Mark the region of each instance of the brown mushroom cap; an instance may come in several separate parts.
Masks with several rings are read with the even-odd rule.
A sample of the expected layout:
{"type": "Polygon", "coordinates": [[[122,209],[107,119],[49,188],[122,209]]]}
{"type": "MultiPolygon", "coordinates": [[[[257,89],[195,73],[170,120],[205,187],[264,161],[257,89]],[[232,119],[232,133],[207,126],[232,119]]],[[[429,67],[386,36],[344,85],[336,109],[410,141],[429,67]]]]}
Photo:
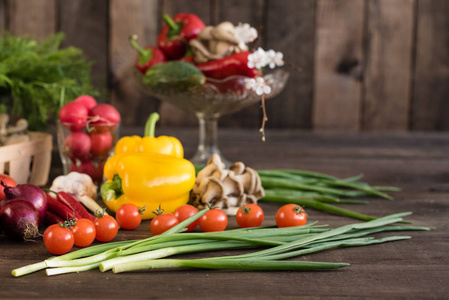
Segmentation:
{"type": "Polygon", "coordinates": [[[259,175],[254,169],[246,167],[242,162],[237,162],[232,165],[230,169],[226,169],[219,156],[214,153],[209,160],[207,165],[198,174],[196,182],[191,195],[191,203],[199,208],[205,208],[208,204],[221,209],[229,215],[235,215],[239,207],[245,204],[252,203],[257,203],[258,199],[264,196],[264,192],[259,175]]]}

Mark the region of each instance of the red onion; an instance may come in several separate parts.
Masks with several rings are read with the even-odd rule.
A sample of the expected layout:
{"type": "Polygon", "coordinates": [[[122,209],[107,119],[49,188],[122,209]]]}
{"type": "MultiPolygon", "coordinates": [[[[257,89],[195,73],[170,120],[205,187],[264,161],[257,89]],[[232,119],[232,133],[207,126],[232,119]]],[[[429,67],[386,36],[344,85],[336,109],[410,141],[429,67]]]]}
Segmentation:
{"type": "Polygon", "coordinates": [[[20,198],[28,201],[35,206],[39,213],[40,220],[43,220],[48,207],[47,198],[45,194],[38,186],[30,184],[20,184],[15,187],[9,186],[2,181],[1,184],[5,187],[4,192],[8,200],[20,198]]]}
{"type": "Polygon", "coordinates": [[[0,212],[0,226],[6,235],[14,239],[32,239],[39,236],[38,227],[40,219],[38,210],[28,201],[24,199],[13,199],[3,203],[0,212]]]}

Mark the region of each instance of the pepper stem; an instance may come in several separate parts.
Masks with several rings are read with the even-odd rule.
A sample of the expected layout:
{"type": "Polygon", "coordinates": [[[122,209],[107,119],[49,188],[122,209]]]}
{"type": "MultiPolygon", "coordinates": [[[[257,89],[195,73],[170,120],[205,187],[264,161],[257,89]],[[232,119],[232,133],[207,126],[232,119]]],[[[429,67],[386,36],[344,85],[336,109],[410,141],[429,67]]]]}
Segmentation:
{"type": "Polygon", "coordinates": [[[120,197],[123,193],[122,185],[122,181],[120,177],[116,174],[111,182],[104,183],[101,188],[100,192],[102,197],[106,202],[111,201],[114,197],[116,198],[120,197]]]}
{"type": "Polygon", "coordinates": [[[163,14],[163,19],[169,28],[169,36],[173,36],[178,35],[181,29],[181,28],[180,24],[176,22],[167,14],[163,14]]]}
{"type": "Polygon", "coordinates": [[[155,130],[156,124],[159,119],[159,114],[156,112],[155,112],[151,114],[150,115],[147,120],[145,126],[144,136],[154,137],[155,135],[155,130]]]}
{"type": "Polygon", "coordinates": [[[140,55],[139,59],[139,63],[143,64],[148,61],[151,60],[153,53],[152,54],[152,49],[144,49],[138,45],[136,41],[137,41],[138,38],[136,34],[134,34],[129,37],[129,41],[131,45],[140,55]]]}

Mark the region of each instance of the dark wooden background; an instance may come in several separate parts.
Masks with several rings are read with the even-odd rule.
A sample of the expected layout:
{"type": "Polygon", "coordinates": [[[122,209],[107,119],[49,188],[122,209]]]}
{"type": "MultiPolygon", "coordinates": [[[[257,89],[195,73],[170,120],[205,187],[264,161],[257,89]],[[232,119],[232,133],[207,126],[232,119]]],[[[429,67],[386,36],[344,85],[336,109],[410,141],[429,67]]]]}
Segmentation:
{"type": "MultiPolygon", "coordinates": [[[[107,101],[117,106],[122,113],[124,125],[142,125],[148,114],[156,110],[160,112],[162,126],[197,126],[195,117],[183,113],[171,106],[146,96],[136,85],[132,73],[136,54],[127,41],[129,34],[138,34],[141,45],[154,44],[162,24],[161,13],[193,12],[200,16],[206,24],[216,24],[227,19],[233,23],[246,22],[262,30],[260,44],[263,48],[282,51],[287,62],[301,69],[301,73],[293,70],[288,86],[278,97],[268,102],[268,128],[292,128],[324,130],[365,131],[449,130],[449,60],[449,1],[443,0],[189,0],[0,0],[0,27],[18,35],[31,34],[39,40],[54,32],[63,31],[68,35],[64,45],[73,45],[84,50],[85,55],[94,62],[93,73],[96,85],[107,91],[107,101]]],[[[260,107],[256,105],[221,119],[220,126],[235,127],[259,127],[261,115],[260,107]]]]}

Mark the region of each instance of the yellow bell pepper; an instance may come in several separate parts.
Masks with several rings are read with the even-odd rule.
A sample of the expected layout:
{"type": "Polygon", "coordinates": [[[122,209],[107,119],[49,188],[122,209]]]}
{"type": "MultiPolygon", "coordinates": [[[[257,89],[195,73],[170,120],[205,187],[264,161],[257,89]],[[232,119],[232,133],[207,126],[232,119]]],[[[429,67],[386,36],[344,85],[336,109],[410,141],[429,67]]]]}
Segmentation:
{"type": "Polygon", "coordinates": [[[148,219],[155,217],[154,212],[160,207],[167,212],[172,212],[178,207],[187,203],[189,199],[191,190],[195,182],[195,166],[183,157],[183,149],[181,143],[176,138],[170,137],[154,137],[154,127],[158,118],[158,114],[152,114],[148,120],[145,131],[147,136],[141,138],[137,136],[121,138],[117,144],[114,156],[108,159],[104,167],[104,174],[107,180],[101,187],[101,195],[105,204],[111,211],[116,212],[120,206],[126,203],[132,203],[139,207],[146,207],[141,218],[148,219]]]}
{"type": "Polygon", "coordinates": [[[134,136],[127,136],[120,139],[115,146],[115,154],[135,152],[156,153],[171,155],[182,158],[184,154],[183,147],[180,141],[176,137],[163,136],[155,137],[155,127],[156,123],[159,119],[159,113],[152,113],[147,120],[145,127],[144,137],[134,136]]]}

